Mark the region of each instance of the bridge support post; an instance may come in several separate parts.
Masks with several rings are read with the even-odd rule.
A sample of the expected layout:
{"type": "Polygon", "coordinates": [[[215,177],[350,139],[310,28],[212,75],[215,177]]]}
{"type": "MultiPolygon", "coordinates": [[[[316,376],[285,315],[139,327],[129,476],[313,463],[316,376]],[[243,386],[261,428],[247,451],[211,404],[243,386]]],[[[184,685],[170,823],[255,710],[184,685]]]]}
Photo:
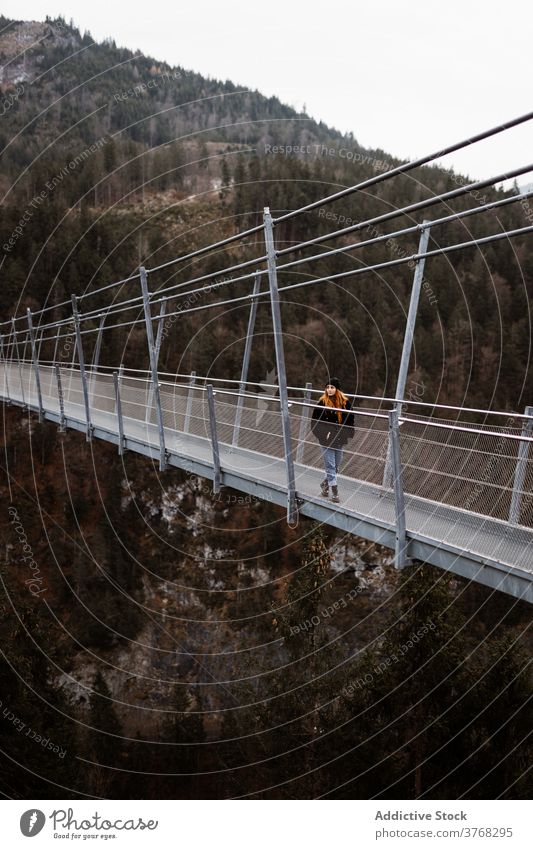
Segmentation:
{"type": "Polygon", "coordinates": [[[7,403],[11,404],[10,392],[9,388],[9,384],[6,361],[4,353],[4,336],[0,333],[0,354],[2,359],[4,370],[5,388],[7,396],[7,403]]]}
{"type": "MultiPolygon", "coordinates": [[[[162,341],[163,325],[163,321],[166,311],[166,299],[163,299],[161,303],[159,315],[157,319],[158,324],[155,345],[155,359],[157,368],[162,341]]],[[[148,397],[146,420],[148,423],[151,409],[154,399],[153,394],[153,387],[150,386],[148,397]]]]}
{"type": "Polygon", "coordinates": [[[305,437],[307,430],[310,413],[310,407],[304,405],[309,405],[311,401],[311,394],[312,384],[308,382],[305,386],[304,403],[302,410],[299,429],[298,442],[296,456],[296,462],[300,464],[303,460],[305,444],[305,437]]]}
{"type": "Polygon", "coordinates": [[[54,366],[56,377],[60,417],[59,432],[64,433],[66,430],[66,423],[64,405],[64,396],[62,387],[61,374],[59,364],[54,366]]]}
{"type": "Polygon", "coordinates": [[[411,562],[407,556],[406,522],[405,517],[405,506],[399,436],[399,411],[395,408],[389,412],[389,439],[391,450],[391,463],[393,479],[396,523],[395,558],[395,567],[399,569],[403,568],[411,562]]]}
{"type": "Polygon", "coordinates": [[[39,422],[44,421],[44,414],[39,369],[35,339],[35,334],[33,325],[31,309],[27,307],[27,317],[30,340],[32,357],[32,363],[35,377],[38,400],[39,416],[39,422]]]}
{"type": "MultiPolygon", "coordinates": [[[[73,371],[75,367],[75,361],[76,359],[77,347],[75,343],[72,347],[72,352],[71,365],[73,371]]],[[[73,326],[75,332],[75,323],[73,320],[72,324],[72,328],[73,326]]]]}
{"type": "Polygon", "coordinates": [[[41,355],[42,357],[43,337],[45,336],[46,330],[43,328],[40,333],[39,339],[38,342],[38,358],[40,361],[41,355]]]}
{"type": "Polygon", "coordinates": [[[509,522],[513,524],[520,524],[520,518],[521,502],[530,447],[530,443],[526,439],[531,437],[533,430],[533,407],[527,406],[525,409],[525,415],[532,417],[524,421],[521,436],[525,438],[520,441],[518,451],[509,516],[509,522]]]}
{"type": "Polygon", "coordinates": [[[163,472],[167,467],[167,454],[165,444],[165,439],[163,419],[161,405],[156,354],[153,332],[150,303],[150,295],[148,290],[146,269],[142,265],[140,268],[140,276],[144,310],[147,337],[149,353],[153,396],[155,403],[159,437],[160,453],[159,469],[163,472]]]}
{"type": "Polygon", "coordinates": [[[58,327],[55,340],[52,361],[53,365],[55,366],[57,359],[57,353],[59,341],[60,333],[60,327],[58,327]]]}
{"type": "Polygon", "coordinates": [[[237,446],[238,443],[244,398],[243,394],[246,390],[251,353],[253,336],[255,325],[258,304],[257,297],[260,291],[261,279],[261,274],[256,271],[250,311],[245,346],[239,389],[232,440],[232,446],[237,446]]]}
{"type": "Polygon", "coordinates": [[[102,339],[104,326],[106,318],[106,314],[101,314],[100,319],[97,335],[93,357],[92,365],[93,369],[97,370],[98,368],[101,350],[102,339]]]}
{"type": "Polygon", "coordinates": [[[213,478],[213,493],[216,494],[220,493],[221,479],[220,460],[218,438],[216,420],[216,414],[213,387],[210,383],[206,386],[207,392],[209,414],[210,430],[213,458],[214,477],[213,478]]]}
{"type": "Polygon", "coordinates": [[[12,329],[15,348],[14,349],[16,353],[17,359],[18,368],[22,402],[25,406],[25,397],[22,374],[22,369],[20,359],[20,355],[19,344],[17,340],[15,321],[12,316],[11,323],[12,329]]]}
{"type": "MultiPolygon", "coordinates": [[[[396,390],[396,399],[398,399],[396,406],[400,416],[402,412],[402,405],[401,401],[405,399],[405,391],[412,348],[419,301],[425,266],[425,257],[421,257],[416,262],[407,320],[401,358],[396,390]]],[[[383,487],[389,489],[392,485],[391,446],[389,442],[383,477],[383,487]]],[[[427,251],[430,229],[430,222],[424,219],[420,236],[418,253],[422,254],[427,251]]]]}
{"type": "Polygon", "coordinates": [[[191,415],[192,411],[192,404],[194,388],[196,381],[196,371],[192,371],[190,377],[185,416],[184,425],[184,433],[189,433],[191,415]]]}
{"type": "Polygon", "coordinates": [[[76,340],[76,347],[78,358],[84,403],[87,427],[86,436],[86,440],[90,442],[92,439],[92,432],[93,428],[91,422],[89,393],[82,342],[80,326],[80,321],[77,303],[77,296],[72,294],[71,298],[72,302],[73,318],[76,340]]]}
{"type": "Polygon", "coordinates": [[[277,369],[279,385],[280,403],[287,478],[287,520],[290,525],[296,524],[298,517],[298,511],[291,437],[285,362],[279,296],[277,281],[276,256],[273,229],[273,223],[269,208],[265,206],[264,213],[264,227],[270,295],[277,369]]]}
{"type": "MultiPolygon", "coordinates": [[[[73,319],[69,324],[68,327],[67,337],[63,345],[63,349],[60,355],[60,362],[64,359],[67,361],[70,353],[70,347],[72,347],[72,355],[70,359],[70,370],[68,375],[67,398],[71,397],[73,377],[74,379],[75,362],[77,347],[75,343],[71,345],[71,337],[75,335],[75,324],[73,319]],[[63,352],[65,356],[62,356],[63,352]]],[[[58,337],[60,332],[58,328],[58,337]]]]}
{"type": "Polygon", "coordinates": [[[164,326],[164,318],[166,314],[167,303],[167,299],[163,298],[161,302],[159,315],[157,319],[158,324],[155,347],[156,361],[158,363],[159,356],[162,343],[162,338],[164,326]]]}
{"type": "MultiPolygon", "coordinates": [[[[7,345],[6,350],[9,354],[8,358],[10,366],[10,376],[12,373],[12,369],[14,366],[16,356],[18,363],[18,347],[16,343],[16,337],[12,336],[11,346],[7,345]],[[11,349],[9,352],[9,347],[11,349]]],[[[14,387],[15,381],[13,376],[12,382],[12,386],[14,387]]]]}
{"type": "Polygon", "coordinates": [[[115,397],[115,403],[119,434],[118,453],[121,457],[124,453],[124,435],[120,390],[120,381],[118,371],[113,371],[113,378],[115,397]]]}
{"type": "Polygon", "coordinates": [[[98,369],[104,325],[106,318],[106,314],[101,314],[100,319],[92,362],[92,371],[90,379],[90,395],[91,401],[94,405],[95,387],[97,377],[96,373],[98,369]]]}
{"type": "MultiPolygon", "coordinates": [[[[15,355],[15,339],[16,338],[12,337],[11,345],[6,341],[4,358],[4,362],[7,368],[7,362],[9,362],[9,375],[13,374],[12,373],[12,366],[14,365],[15,355]]],[[[9,379],[6,372],[6,386],[9,390],[9,379]]],[[[12,380],[12,388],[14,388],[14,380],[12,380]]],[[[9,402],[10,404],[12,400],[10,396],[9,402]]]]}
{"type": "MultiPolygon", "coordinates": [[[[29,372],[30,372],[32,367],[30,359],[27,355],[28,345],[30,348],[30,357],[31,353],[30,334],[28,329],[25,334],[24,339],[22,354],[22,361],[24,368],[24,372],[28,374],[28,395],[30,392],[30,388],[31,388],[29,372]]],[[[27,398],[26,403],[26,408],[29,409],[29,401],[27,398]]]]}

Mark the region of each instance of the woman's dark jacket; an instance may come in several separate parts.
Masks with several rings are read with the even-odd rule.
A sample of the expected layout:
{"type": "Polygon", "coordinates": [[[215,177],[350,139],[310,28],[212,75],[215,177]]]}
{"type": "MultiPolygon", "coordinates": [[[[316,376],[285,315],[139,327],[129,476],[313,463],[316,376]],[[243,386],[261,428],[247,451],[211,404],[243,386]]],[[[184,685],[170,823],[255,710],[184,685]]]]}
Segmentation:
{"type": "Polygon", "coordinates": [[[345,409],[341,412],[342,424],[338,420],[337,411],[325,405],[323,401],[319,401],[312,414],[311,429],[321,446],[325,447],[342,448],[353,434],[354,424],[354,416],[351,410],[351,405],[349,400],[347,400],[345,409]]]}

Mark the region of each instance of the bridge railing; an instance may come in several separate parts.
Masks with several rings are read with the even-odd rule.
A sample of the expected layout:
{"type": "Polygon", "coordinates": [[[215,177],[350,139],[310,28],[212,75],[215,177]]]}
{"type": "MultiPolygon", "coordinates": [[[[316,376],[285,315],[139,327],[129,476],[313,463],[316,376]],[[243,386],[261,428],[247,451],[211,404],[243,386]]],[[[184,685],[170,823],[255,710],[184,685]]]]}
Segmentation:
{"type": "MultiPolygon", "coordinates": [[[[459,421],[444,417],[445,408],[432,407],[433,415],[406,413],[400,418],[399,443],[404,494],[519,525],[533,528],[533,453],[531,431],[533,416],[507,414],[502,424],[487,423],[486,418],[497,413],[484,411],[484,421],[476,423],[459,421]]],[[[217,434],[220,445],[228,452],[252,452],[277,460],[285,460],[282,416],[279,398],[262,392],[223,387],[221,379],[214,393],[217,434]],[[234,435],[240,406],[238,438],[234,435]]],[[[354,407],[354,427],[345,447],[342,474],[346,479],[381,487],[389,442],[389,412],[391,405],[376,397],[374,406],[354,407]]],[[[194,386],[182,376],[174,382],[161,380],[160,392],[164,426],[168,434],[185,434],[205,440],[210,440],[210,416],[206,388],[209,378],[198,377],[194,386]]],[[[60,415],[61,409],[57,370],[60,375],[63,407],[84,420],[84,400],[79,368],[40,365],[41,394],[45,410],[60,415]]],[[[145,426],[149,441],[157,441],[155,406],[149,378],[130,372],[121,375],[119,382],[122,411],[126,436],[129,421],[145,426]]],[[[306,399],[302,388],[303,397],[289,396],[289,418],[293,455],[298,475],[300,468],[322,469],[321,449],[311,431],[311,415],[314,403],[306,399]]],[[[30,364],[7,361],[0,375],[1,396],[37,408],[38,402],[35,374],[30,364]]],[[[112,373],[89,371],[91,422],[97,424],[100,416],[107,414],[116,425],[117,408],[112,373]]]]}

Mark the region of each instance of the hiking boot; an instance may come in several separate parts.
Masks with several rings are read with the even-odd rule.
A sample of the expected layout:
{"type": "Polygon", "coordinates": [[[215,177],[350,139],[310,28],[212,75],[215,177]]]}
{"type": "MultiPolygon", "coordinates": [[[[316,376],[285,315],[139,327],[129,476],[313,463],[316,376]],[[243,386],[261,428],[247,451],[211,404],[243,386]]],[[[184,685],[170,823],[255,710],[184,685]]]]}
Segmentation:
{"type": "Polygon", "coordinates": [[[320,485],[321,492],[322,496],[327,497],[328,497],[329,491],[329,485],[327,479],[325,479],[320,485]]]}
{"type": "Polygon", "coordinates": [[[340,500],[338,494],[338,487],[336,486],[332,486],[331,491],[332,489],[332,498],[331,500],[336,503],[339,503],[340,500]]]}

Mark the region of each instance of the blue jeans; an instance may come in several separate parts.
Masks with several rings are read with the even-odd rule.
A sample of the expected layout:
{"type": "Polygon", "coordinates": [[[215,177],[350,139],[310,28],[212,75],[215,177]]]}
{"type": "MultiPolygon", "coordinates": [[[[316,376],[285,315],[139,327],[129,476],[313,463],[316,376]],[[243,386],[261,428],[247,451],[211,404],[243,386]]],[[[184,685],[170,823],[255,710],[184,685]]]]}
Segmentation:
{"type": "Polygon", "coordinates": [[[336,448],[321,446],[327,482],[331,486],[337,486],[337,473],[339,472],[342,461],[343,451],[343,447],[336,448]]]}

